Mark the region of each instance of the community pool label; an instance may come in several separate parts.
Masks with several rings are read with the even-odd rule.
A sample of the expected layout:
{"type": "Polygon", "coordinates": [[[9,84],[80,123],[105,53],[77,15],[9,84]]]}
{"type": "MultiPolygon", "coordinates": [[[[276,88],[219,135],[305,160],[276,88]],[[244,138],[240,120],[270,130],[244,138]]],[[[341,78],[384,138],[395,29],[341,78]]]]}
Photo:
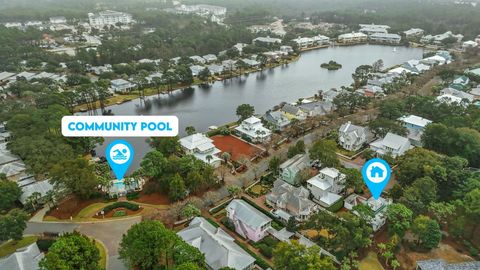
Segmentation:
{"type": "Polygon", "coordinates": [[[124,176],[134,158],[134,150],[132,146],[127,142],[123,140],[116,140],[109,144],[106,150],[106,157],[109,164],[114,173],[118,180],[122,180],[124,176]]]}
{"type": "Polygon", "coordinates": [[[369,189],[374,199],[376,200],[379,198],[385,187],[388,183],[390,179],[391,173],[391,169],[389,165],[385,160],[378,158],[374,158],[365,163],[362,169],[362,173],[364,181],[369,189]]]}
{"type": "Polygon", "coordinates": [[[175,116],[64,116],[62,119],[62,135],[68,137],[172,137],[177,136],[179,131],[178,124],[178,118],[175,116]]]}

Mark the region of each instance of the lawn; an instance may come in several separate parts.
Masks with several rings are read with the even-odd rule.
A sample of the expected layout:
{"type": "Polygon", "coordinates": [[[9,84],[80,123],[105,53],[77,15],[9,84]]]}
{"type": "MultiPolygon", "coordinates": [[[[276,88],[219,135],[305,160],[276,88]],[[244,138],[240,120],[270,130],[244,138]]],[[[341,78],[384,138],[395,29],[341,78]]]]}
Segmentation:
{"type": "Polygon", "coordinates": [[[102,269],[106,269],[106,262],[107,258],[106,249],[103,243],[99,242],[100,241],[95,241],[95,244],[98,249],[100,253],[100,259],[99,263],[102,269]]]}
{"type": "Polygon", "coordinates": [[[96,213],[102,210],[108,203],[94,203],[90,205],[89,205],[81,210],[80,211],[74,218],[75,219],[81,219],[90,218],[96,213]]]}
{"type": "Polygon", "coordinates": [[[369,252],[367,256],[359,263],[359,270],[384,270],[383,266],[380,263],[377,256],[374,252],[369,252]]]}
{"type": "Polygon", "coordinates": [[[0,257],[8,256],[9,255],[13,253],[18,249],[29,245],[37,241],[39,237],[35,236],[27,236],[22,239],[23,240],[17,241],[9,241],[5,243],[0,246],[0,257]]]}

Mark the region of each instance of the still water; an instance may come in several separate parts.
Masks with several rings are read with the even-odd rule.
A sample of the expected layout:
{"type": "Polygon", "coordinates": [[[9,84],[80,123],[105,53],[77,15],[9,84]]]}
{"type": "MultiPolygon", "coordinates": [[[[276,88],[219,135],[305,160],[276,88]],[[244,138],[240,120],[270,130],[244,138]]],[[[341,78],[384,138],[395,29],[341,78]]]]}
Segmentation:
{"type": "MultiPolygon", "coordinates": [[[[394,52],[393,47],[377,45],[358,45],[345,47],[333,47],[309,51],[302,54],[299,60],[284,66],[253,73],[221,82],[216,82],[208,88],[194,87],[190,89],[176,91],[169,95],[151,96],[147,98],[147,107],[137,99],[123,104],[109,107],[115,115],[175,115],[179,118],[180,136],[184,135],[184,129],[188,126],[194,126],[197,131],[206,131],[208,127],[213,125],[217,126],[237,119],[235,112],[238,105],[245,103],[253,105],[257,114],[262,114],[267,110],[283,102],[295,102],[298,98],[312,96],[320,90],[324,90],[345,85],[350,85],[353,81],[351,75],[357,67],[363,64],[371,64],[379,59],[383,60],[385,68],[400,64],[411,59],[422,59],[423,50],[419,48],[398,47],[394,52]],[[343,65],[339,71],[329,71],[320,67],[321,63],[333,60],[343,65]]],[[[142,157],[149,151],[149,147],[145,142],[145,138],[129,138],[128,140],[135,149],[135,159],[132,163],[130,172],[138,167],[142,157]]],[[[106,146],[115,138],[106,138],[104,145],[97,148],[98,155],[103,157],[106,146]]]]}

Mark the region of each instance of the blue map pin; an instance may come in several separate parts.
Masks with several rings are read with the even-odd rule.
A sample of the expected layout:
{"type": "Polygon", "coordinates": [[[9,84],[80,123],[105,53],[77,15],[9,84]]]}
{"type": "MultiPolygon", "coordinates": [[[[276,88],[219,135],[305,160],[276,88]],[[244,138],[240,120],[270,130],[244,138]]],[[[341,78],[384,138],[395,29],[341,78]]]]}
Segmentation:
{"type": "Polygon", "coordinates": [[[123,179],[124,176],[134,158],[134,150],[132,146],[127,142],[123,140],[116,140],[109,144],[106,150],[106,157],[108,162],[110,166],[117,178],[119,180],[123,179]]]}
{"type": "Polygon", "coordinates": [[[391,175],[391,169],[389,165],[385,160],[379,158],[375,158],[370,160],[365,163],[362,169],[362,173],[364,181],[369,189],[374,199],[377,200],[380,196],[390,179],[391,175]]]}

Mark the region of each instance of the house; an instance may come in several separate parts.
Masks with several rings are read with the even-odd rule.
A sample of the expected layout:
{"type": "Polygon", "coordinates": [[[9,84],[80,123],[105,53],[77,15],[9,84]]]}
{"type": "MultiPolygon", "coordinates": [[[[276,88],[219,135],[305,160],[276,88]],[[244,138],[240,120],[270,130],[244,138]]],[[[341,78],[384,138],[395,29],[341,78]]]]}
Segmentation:
{"type": "Polygon", "coordinates": [[[239,53],[241,56],[243,53],[243,48],[247,47],[248,45],[249,44],[242,43],[238,43],[232,46],[232,48],[235,48],[239,53]]]}
{"type": "Polygon", "coordinates": [[[372,196],[368,199],[356,194],[352,194],[344,200],[344,207],[352,212],[358,216],[358,212],[352,210],[354,207],[360,204],[366,204],[373,212],[373,216],[370,222],[372,226],[373,231],[377,231],[386,223],[386,219],[385,212],[388,207],[392,202],[392,200],[381,197],[376,201],[372,196]]]}
{"type": "Polygon", "coordinates": [[[36,243],[34,243],[27,246],[19,249],[14,253],[6,257],[0,258],[0,269],[17,270],[30,270],[39,269],[39,262],[44,258],[44,254],[40,251],[36,243]]]}
{"type": "Polygon", "coordinates": [[[372,98],[378,97],[385,96],[385,93],[383,88],[379,86],[367,84],[361,88],[356,90],[355,92],[360,94],[366,97],[374,97],[372,98]]]}
{"type": "Polygon", "coordinates": [[[398,121],[400,121],[407,130],[408,132],[407,138],[411,141],[412,145],[417,146],[422,146],[421,141],[421,137],[425,128],[428,124],[432,123],[432,121],[415,115],[407,115],[409,116],[404,116],[399,118],[398,121]]]}
{"type": "Polygon", "coordinates": [[[111,81],[111,85],[110,90],[113,92],[117,92],[124,93],[128,92],[132,90],[138,86],[134,83],[130,83],[132,82],[122,79],[116,79],[111,81]]]}
{"type": "Polygon", "coordinates": [[[349,151],[357,151],[362,148],[363,145],[367,143],[367,132],[368,132],[367,128],[355,125],[349,121],[343,124],[339,129],[339,133],[338,137],[339,143],[343,148],[349,151]]]}
{"type": "Polygon", "coordinates": [[[151,74],[146,77],[145,78],[148,83],[148,84],[152,85],[155,84],[157,79],[161,79],[163,76],[163,74],[159,72],[156,72],[151,74]]]}
{"type": "Polygon", "coordinates": [[[464,91],[467,89],[470,82],[470,80],[467,76],[463,75],[455,78],[449,86],[449,88],[452,88],[460,91],[464,91]]]}
{"type": "Polygon", "coordinates": [[[258,61],[246,58],[242,58],[244,59],[239,60],[245,63],[248,67],[253,68],[258,67],[260,65],[260,61],[259,63],[258,61]]]}
{"type": "Polygon", "coordinates": [[[344,187],[344,183],[346,176],[338,170],[334,168],[327,167],[322,169],[318,174],[307,181],[307,188],[309,189],[313,199],[313,201],[326,208],[330,207],[343,197],[338,194],[343,191],[344,187]]]}
{"type": "MultiPolygon", "coordinates": [[[[474,96],[470,94],[463,91],[458,90],[453,88],[445,88],[440,91],[440,94],[444,96],[447,95],[447,97],[450,96],[456,97],[455,101],[456,101],[460,100],[459,104],[462,101],[473,102],[474,98],[474,96]]],[[[437,100],[439,98],[438,96],[437,100]]]]}
{"type": "Polygon", "coordinates": [[[266,204],[267,204],[276,210],[272,213],[280,218],[286,223],[290,217],[294,217],[297,221],[301,222],[307,220],[313,213],[317,212],[317,205],[309,199],[310,192],[302,186],[298,187],[293,186],[279,179],[274,182],[274,186],[269,194],[266,195],[266,204]]]}
{"type": "Polygon", "coordinates": [[[462,47],[462,49],[466,50],[472,48],[474,48],[478,46],[478,43],[474,41],[471,40],[463,42],[462,47]]]}
{"type": "Polygon", "coordinates": [[[476,88],[472,88],[470,92],[468,93],[470,94],[475,97],[473,98],[476,100],[480,100],[480,85],[476,85],[478,86],[476,88]]]}
{"type": "Polygon", "coordinates": [[[345,44],[349,44],[362,43],[367,41],[368,37],[366,34],[362,33],[357,33],[353,32],[351,33],[343,34],[338,36],[337,41],[338,43],[345,44]]]}
{"type": "Polygon", "coordinates": [[[208,66],[207,67],[207,68],[211,74],[215,75],[219,75],[223,73],[224,69],[224,67],[222,65],[212,64],[208,66]]]}
{"type": "Polygon", "coordinates": [[[322,91],[322,98],[324,101],[331,102],[335,99],[335,97],[344,92],[344,90],[333,88],[331,89],[326,91],[322,91]]]}
{"type": "Polygon", "coordinates": [[[290,120],[295,119],[301,120],[305,120],[307,116],[307,114],[297,106],[292,104],[287,103],[281,108],[281,112],[290,120]]]}
{"type": "Polygon", "coordinates": [[[88,71],[92,72],[93,74],[100,75],[107,72],[112,72],[113,70],[111,65],[110,64],[106,64],[102,66],[92,66],[88,68],[88,71]]]}
{"type": "Polygon", "coordinates": [[[1,72],[0,75],[0,83],[7,81],[8,81],[8,79],[13,77],[15,74],[16,73],[6,72],[1,72]]]}
{"type": "Polygon", "coordinates": [[[386,155],[388,154],[395,158],[404,154],[405,152],[413,147],[411,144],[409,139],[389,132],[385,137],[371,143],[370,144],[370,148],[380,156],[386,155]]]}
{"type": "Polygon", "coordinates": [[[63,16],[58,16],[54,17],[50,17],[49,20],[51,24],[66,24],[67,22],[66,18],[63,16]]]}
{"type": "Polygon", "coordinates": [[[419,28],[412,28],[408,30],[403,32],[403,33],[407,39],[417,38],[421,38],[424,34],[424,30],[419,28]]]}
{"type": "Polygon", "coordinates": [[[245,136],[254,142],[265,142],[269,140],[271,135],[271,131],[263,126],[263,125],[260,119],[254,116],[251,117],[244,120],[243,120],[241,124],[235,128],[235,130],[241,137],[245,136]]]}
{"type": "Polygon", "coordinates": [[[197,133],[180,139],[179,141],[182,148],[185,153],[193,155],[196,158],[204,162],[213,166],[214,167],[218,167],[221,163],[221,159],[217,156],[221,151],[213,145],[213,140],[207,137],[201,133],[197,133]]]}
{"type": "Polygon", "coordinates": [[[196,55],[188,57],[195,63],[198,64],[205,64],[206,62],[206,60],[200,56],[196,55]]]}
{"type": "Polygon", "coordinates": [[[360,28],[359,32],[369,35],[371,35],[379,33],[386,34],[388,33],[388,29],[390,29],[390,26],[386,25],[365,24],[364,24],[359,24],[360,28]]]}
{"type": "Polygon", "coordinates": [[[463,38],[463,35],[459,34],[455,35],[450,31],[447,31],[446,33],[440,34],[434,36],[430,35],[423,36],[420,42],[426,44],[432,44],[432,43],[436,45],[444,45],[446,41],[453,38],[456,42],[460,42],[463,38]]]}
{"type": "Polygon", "coordinates": [[[472,261],[456,263],[447,263],[445,260],[441,259],[432,259],[428,260],[420,260],[416,262],[416,270],[475,270],[480,269],[480,261],[472,261]]]}
{"type": "Polygon", "coordinates": [[[302,110],[307,116],[308,117],[320,116],[325,115],[332,112],[334,107],[333,103],[325,101],[317,101],[313,102],[309,102],[303,103],[298,106],[300,110],[302,110]]]}
{"type": "Polygon", "coordinates": [[[211,63],[217,61],[217,57],[213,54],[209,54],[205,55],[202,57],[207,63],[211,63]]]}
{"type": "Polygon", "coordinates": [[[237,66],[236,65],[236,61],[234,60],[229,59],[227,60],[223,60],[222,62],[223,70],[226,71],[232,71],[236,70],[237,66]]]}
{"type": "Polygon", "coordinates": [[[198,76],[200,73],[201,72],[205,69],[205,67],[198,65],[193,65],[189,67],[192,73],[192,76],[198,76]]]}
{"type": "Polygon", "coordinates": [[[261,212],[245,201],[238,199],[234,199],[227,205],[226,210],[228,219],[233,223],[235,227],[235,231],[244,238],[257,242],[265,237],[268,233],[268,231],[271,227],[271,221],[273,220],[261,212]]]}
{"type": "Polygon", "coordinates": [[[369,40],[373,42],[385,44],[399,44],[401,40],[401,36],[397,34],[383,33],[374,33],[369,36],[369,40]]]}
{"type": "Polygon", "coordinates": [[[37,181],[33,176],[28,176],[26,177],[18,180],[17,182],[18,186],[22,189],[22,194],[19,199],[20,202],[24,205],[28,203],[28,200],[30,196],[34,193],[39,193],[39,202],[43,203],[43,200],[47,193],[53,190],[53,186],[50,184],[48,180],[37,181]]]}
{"type": "Polygon", "coordinates": [[[300,37],[292,40],[292,42],[296,43],[299,48],[302,49],[314,46],[326,45],[330,43],[330,38],[326,36],[320,35],[312,37],[300,37]]]}
{"type": "Polygon", "coordinates": [[[281,46],[280,47],[280,51],[284,52],[285,53],[289,54],[295,51],[293,49],[292,46],[284,45],[283,45],[281,46]]]}
{"type": "Polygon", "coordinates": [[[273,127],[273,130],[282,130],[290,124],[290,120],[284,114],[279,111],[274,111],[268,110],[262,118],[273,127]]]}
{"type": "Polygon", "coordinates": [[[260,44],[264,43],[265,44],[272,45],[277,44],[281,44],[282,42],[282,40],[278,38],[272,38],[268,36],[266,37],[258,37],[254,39],[253,39],[252,43],[257,45],[260,44]]]}
{"type": "Polygon", "coordinates": [[[227,267],[237,270],[247,270],[252,269],[255,259],[235,243],[235,239],[228,234],[221,228],[216,228],[205,219],[202,217],[195,217],[189,224],[188,226],[177,233],[177,235],[190,245],[198,249],[205,257],[205,261],[209,268],[210,269],[216,270],[227,267]]]}
{"type": "Polygon", "coordinates": [[[292,185],[297,185],[300,179],[300,172],[305,169],[309,167],[310,160],[308,154],[298,154],[293,157],[282,163],[279,167],[280,172],[279,177],[282,180],[292,185]]]}

